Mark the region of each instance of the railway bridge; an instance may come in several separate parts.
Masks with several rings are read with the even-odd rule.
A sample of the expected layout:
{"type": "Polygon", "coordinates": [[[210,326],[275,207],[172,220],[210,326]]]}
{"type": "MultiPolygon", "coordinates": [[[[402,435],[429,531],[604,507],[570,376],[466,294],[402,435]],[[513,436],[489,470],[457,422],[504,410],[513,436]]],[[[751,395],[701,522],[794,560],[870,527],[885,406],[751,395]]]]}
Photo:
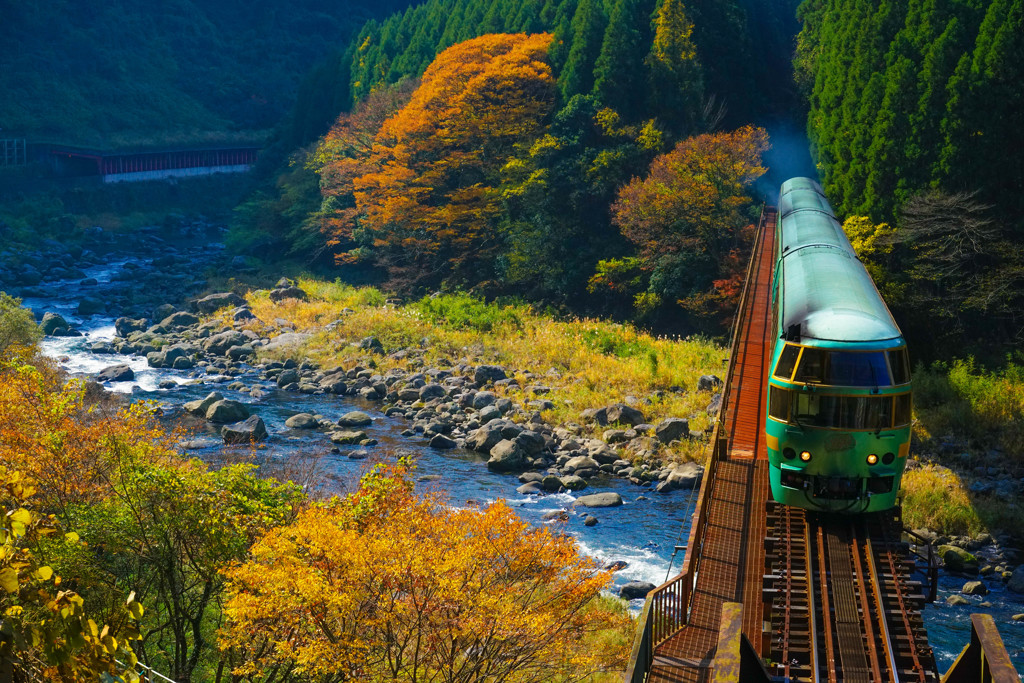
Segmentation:
{"type": "Polygon", "coordinates": [[[771,296],[777,212],[767,206],[762,212],[733,333],[729,365],[719,416],[709,444],[709,460],[690,526],[690,534],[680,573],[648,594],[640,619],[626,679],[628,683],[741,682],[798,681],[840,683],[983,683],[1020,683],[991,617],[972,614],[972,639],[947,673],[939,676],[920,611],[933,592],[937,562],[928,545],[921,555],[913,555],[904,541],[899,509],[857,517],[827,516],[775,504],[770,498],[764,426],[767,400],[765,379],[772,352],[771,296]],[[915,567],[922,565],[932,581],[915,580],[915,567]]]}

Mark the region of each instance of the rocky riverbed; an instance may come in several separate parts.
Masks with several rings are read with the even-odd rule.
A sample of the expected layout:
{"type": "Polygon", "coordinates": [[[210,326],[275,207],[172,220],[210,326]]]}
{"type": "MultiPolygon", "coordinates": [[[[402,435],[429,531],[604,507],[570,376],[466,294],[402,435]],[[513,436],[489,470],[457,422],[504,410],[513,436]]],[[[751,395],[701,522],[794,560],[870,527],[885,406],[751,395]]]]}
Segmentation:
{"type": "MultiPolygon", "coordinates": [[[[48,333],[43,349],[72,373],[98,382],[108,389],[155,401],[164,417],[193,430],[180,447],[212,463],[257,447],[266,463],[283,469],[316,468],[315,480],[326,492],[343,490],[371,460],[403,453],[415,457],[420,486],[442,488],[456,505],[482,503],[503,497],[536,524],[555,524],[577,539],[583,551],[616,568],[616,590],[639,605],[648,585],[664,581],[676,546],[684,542],[702,466],[661,460],[659,444],[705,438],[680,417],[647,424],[641,405],[617,402],[582,412],[577,422],[552,425],[541,419],[546,395],[543,376],[520,388],[511,369],[462,359],[443,366],[426,366],[417,347],[387,350],[372,336],[359,341],[365,360],[349,368],[317,367],[300,353],[309,336],[283,320],[256,332],[245,300],[229,292],[199,296],[208,287],[203,274],[246,268],[244,261],[224,254],[217,227],[199,220],[167,229],[141,231],[128,243],[96,230],[77,248],[50,241],[32,253],[0,251],[0,289],[24,298],[48,333]],[[407,367],[377,372],[384,354],[399,354],[407,367]],[[282,360],[256,360],[269,350],[282,360]],[[506,395],[512,387],[524,398],[514,401],[506,395]]],[[[925,615],[944,670],[967,639],[970,611],[992,611],[1016,662],[1024,655],[1024,561],[1018,550],[988,538],[935,538],[947,567],[940,581],[940,599],[925,615]]],[[[269,294],[275,300],[304,297],[305,293],[284,279],[269,294]]],[[[707,375],[698,387],[713,405],[721,380],[707,375]]]]}

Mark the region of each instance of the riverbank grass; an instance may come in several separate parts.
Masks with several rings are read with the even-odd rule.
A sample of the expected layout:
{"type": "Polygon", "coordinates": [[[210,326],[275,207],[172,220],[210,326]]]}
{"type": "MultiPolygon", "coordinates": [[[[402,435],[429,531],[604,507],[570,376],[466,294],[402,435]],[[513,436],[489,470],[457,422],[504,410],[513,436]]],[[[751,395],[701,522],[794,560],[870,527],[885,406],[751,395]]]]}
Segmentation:
{"type": "MultiPolygon", "coordinates": [[[[464,294],[438,295],[403,304],[388,303],[385,294],[375,289],[301,277],[297,284],[308,294],[308,301],[289,299],[274,304],[265,290],[247,294],[252,311],[263,325],[278,325],[283,318],[298,330],[314,333],[302,352],[323,367],[350,366],[366,361],[366,352],[358,348],[358,341],[369,336],[378,338],[389,354],[402,349],[418,350],[403,359],[385,355],[373,358],[378,370],[437,366],[497,364],[517,379],[523,389],[497,389],[519,403],[540,399],[551,401],[554,407],[544,411],[544,418],[555,425],[579,421],[582,410],[635,399],[648,422],[654,424],[667,417],[689,418],[692,431],[703,431],[712,424],[707,409],[712,394],[696,391],[700,375],[724,373],[728,350],[707,339],[677,339],[652,336],[631,326],[591,319],[554,320],[524,304],[512,302],[488,303],[464,294]]],[[[682,443],[676,456],[692,461],[702,458],[703,442],[698,440],[682,443]]]]}

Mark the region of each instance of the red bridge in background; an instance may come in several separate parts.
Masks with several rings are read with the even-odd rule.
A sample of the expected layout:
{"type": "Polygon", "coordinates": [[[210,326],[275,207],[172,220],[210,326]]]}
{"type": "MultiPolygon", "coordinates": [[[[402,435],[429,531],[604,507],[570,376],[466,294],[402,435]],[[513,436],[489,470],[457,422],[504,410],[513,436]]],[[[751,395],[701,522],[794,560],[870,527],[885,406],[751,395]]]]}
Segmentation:
{"type": "Polygon", "coordinates": [[[232,146],[133,151],[103,151],[64,146],[47,145],[37,147],[35,155],[36,160],[48,162],[59,176],[100,176],[104,182],[119,182],[151,180],[223,173],[244,172],[250,170],[255,163],[261,147],[255,146],[232,146]]]}

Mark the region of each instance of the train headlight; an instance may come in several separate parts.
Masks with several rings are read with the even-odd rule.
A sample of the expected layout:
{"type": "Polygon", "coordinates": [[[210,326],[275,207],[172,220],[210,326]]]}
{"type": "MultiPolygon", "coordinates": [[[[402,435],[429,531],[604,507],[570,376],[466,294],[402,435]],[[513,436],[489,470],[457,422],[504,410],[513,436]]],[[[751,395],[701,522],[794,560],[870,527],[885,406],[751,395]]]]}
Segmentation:
{"type": "Polygon", "coordinates": [[[895,455],[891,452],[886,452],[882,458],[882,462],[887,465],[891,464],[895,460],[895,455]]]}
{"type": "Polygon", "coordinates": [[[877,464],[879,459],[876,454],[872,453],[867,456],[867,461],[868,465],[873,465],[877,464]]]}
{"type": "Polygon", "coordinates": [[[786,447],[783,451],[783,455],[785,458],[790,460],[796,457],[796,453],[794,449],[790,447],[786,447]]]}
{"type": "Polygon", "coordinates": [[[802,451],[800,454],[800,458],[803,462],[807,462],[811,460],[812,454],[808,451],[802,451]]]}

